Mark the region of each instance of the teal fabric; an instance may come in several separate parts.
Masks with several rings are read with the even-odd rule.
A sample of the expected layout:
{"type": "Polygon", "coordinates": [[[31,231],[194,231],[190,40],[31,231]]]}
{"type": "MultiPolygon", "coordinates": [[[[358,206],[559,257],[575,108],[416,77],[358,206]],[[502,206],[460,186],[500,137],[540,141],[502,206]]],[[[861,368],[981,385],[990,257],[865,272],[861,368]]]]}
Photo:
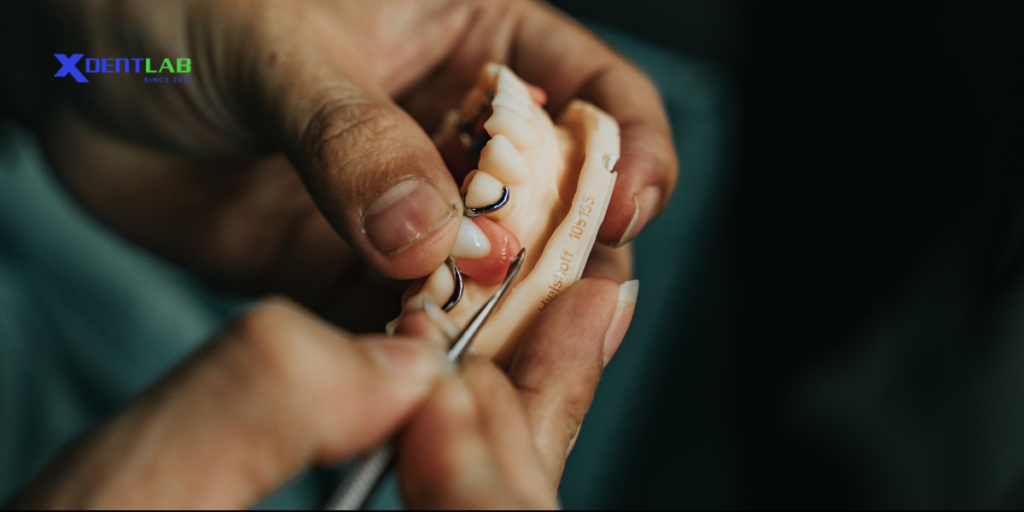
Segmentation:
{"type": "MultiPolygon", "coordinates": [[[[130,243],[86,214],[55,181],[32,133],[11,122],[0,124],[0,502],[10,497],[68,442],[115,414],[252,304],[250,299],[226,295],[211,288],[192,275],[130,243]]],[[[714,71],[655,47],[597,27],[610,42],[650,74],[666,98],[682,169],[676,194],[667,211],[636,241],[636,272],[642,285],[634,324],[604,380],[565,473],[561,497],[567,507],[601,507],[630,479],[621,470],[632,459],[639,419],[653,406],[651,371],[663,371],[666,340],[689,339],[691,348],[707,337],[706,305],[722,299],[722,293],[695,295],[695,283],[705,277],[726,190],[734,113],[727,88],[714,71]]],[[[713,399],[694,404],[694,422],[673,437],[683,451],[714,463],[692,465],[678,492],[693,488],[698,497],[730,491],[735,476],[724,461],[730,460],[727,429],[718,424],[713,399]]],[[[307,471],[260,505],[269,508],[314,508],[338,476],[333,472],[307,471]]],[[[376,509],[401,507],[392,482],[374,503],[376,509]]],[[[682,361],[675,371],[703,375],[709,370],[682,361]]]]}
{"type": "Polygon", "coordinates": [[[83,212],[52,177],[35,138],[26,130],[8,121],[0,125],[0,497],[7,497],[72,438],[114,414],[213,335],[227,319],[241,311],[248,301],[216,294],[191,275],[130,244],[83,212]]]}

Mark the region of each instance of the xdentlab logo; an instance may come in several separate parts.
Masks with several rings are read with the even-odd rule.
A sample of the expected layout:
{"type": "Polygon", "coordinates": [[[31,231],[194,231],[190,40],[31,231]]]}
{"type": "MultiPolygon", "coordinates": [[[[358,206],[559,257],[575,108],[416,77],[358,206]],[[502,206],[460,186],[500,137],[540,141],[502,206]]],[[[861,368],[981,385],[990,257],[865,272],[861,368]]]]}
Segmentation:
{"type": "MultiPolygon", "coordinates": [[[[134,63],[134,73],[139,74],[143,73],[159,75],[166,72],[173,74],[187,74],[191,72],[191,62],[189,58],[177,58],[173,65],[170,58],[165,58],[158,69],[153,69],[150,58],[86,58],[85,63],[85,73],[132,73],[134,63]]],[[[78,67],[78,63],[82,60],[84,54],[74,54],[69,57],[65,54],[53,54],[62,66],[54,76],[56,78],[65,77],[70,75],[79,83],[88,83],[89,81],[78,67]]],[[[187,83],[191,81],[191,76],[146,76],[143,83],[187,83]]]]}

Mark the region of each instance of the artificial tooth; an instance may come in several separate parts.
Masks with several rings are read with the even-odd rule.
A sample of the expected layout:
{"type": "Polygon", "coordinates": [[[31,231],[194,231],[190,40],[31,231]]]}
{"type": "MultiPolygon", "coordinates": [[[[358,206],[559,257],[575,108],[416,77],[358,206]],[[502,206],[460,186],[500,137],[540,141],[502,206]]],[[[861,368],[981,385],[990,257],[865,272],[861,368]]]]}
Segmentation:
{"type": "Polygon", "coordinates": [[[534,117],[534,113],[529,104],[516,97],[502,88],[492,102],[492,106],[500,106],[509,108],[519,114],[525,119],[529,120],[534,117]]]}
{"type": "Polygon", "coordinates": [[[430,275],[420,291],[406,302],[405,310],[411,312],[423,309],[423,297],[428,297],[436,304],[445,304],[449,299],[454,291],[455,285],[451,270],[446,264],[443,264],[430,275]]]}
{"type": "Polygon", "coordinates": [[[477,171],[474,176],[468,187],[465,202],[465,206],[471,208],[479,208],[496,203],[502,198],[504,185],[492,176],[485,172],[477,171]]]}
{"type": "Polygon", "coordinates": [[[525,84],[507,68],[503,67],[500,71],[498,77],[499,89],[514,89],[514,90],[527,98],[530,97],[529,92],[525,84]]]}
{"type": "Polygon", "coordinates": [[[506,107],[494,105],[492,117],[484,125],[485,130],[493,137],[500,134],[508,138],[514,146],[522,150],[531,149],[540,145],[543,141],[539,132],[534,128],[520,115],[513,110],[506,107]]]}
{"type": "Polygon", "coordinates": [[[514,87],[506,86],[499,84],[497,88],[498,95],[499,94],[509,95],[523,103],[528,105],[534,103],[534,101],[528,91],[514,87]]]}
{"type": "Polygon", "coordinates": [[[503,135],[495,135],[487,144],[481,152],[479,164],[479,169],[501,182],[507,184],[523,184],[531,177],[530,165],[527,161],[513,145],[508,138],[503,135]]]}
{"type": "MultiPolygon", "coordinates": [[[[463,217],[456,243],[452,250],[450,255],[454,258],[460,258],[473,259],[485,257],[489,254],[491,249],[490,242],[485,233],[468,217],[463,217]]],[[[473,180],[479,179],[481,175],[486,175],[482,173],[477,173],[477,177],[473,180]]],[[[447,296],[441,303],[447,302],[447,296]]]]}

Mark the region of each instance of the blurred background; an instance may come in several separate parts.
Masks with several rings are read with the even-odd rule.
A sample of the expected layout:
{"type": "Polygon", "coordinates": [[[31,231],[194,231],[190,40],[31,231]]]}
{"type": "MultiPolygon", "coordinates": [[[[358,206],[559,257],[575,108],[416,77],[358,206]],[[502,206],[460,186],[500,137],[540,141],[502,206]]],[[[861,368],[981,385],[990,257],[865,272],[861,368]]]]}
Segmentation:
{"type": "MultiPolygon", "coordinates": [[[[680,158],[680,180],[670,206],[635,242],[641,293],[631,332],[609,368],[568,464],[560,494],[566,508],[1020,508],[1024,506],[1024,138],[1022,127],[1024,3],[751,2],[740,0],[553,0],[553,4],[585,22],[653,78],[665,97],[680,158]]],[[[9,123],[0,125],[0,374],[0,503],[67,441],[113,414],[247,305],[245,298],[225,296],[119,238],[81,212],[49,177],[29,134],[9,123]]],[[[336,475],[315,473],[281,492],[311,495],[330,487],[336,475]]],[[[281,499],[270,505],[295,506],[317,502],[281,499]]]]}
{"type": "Polygon", "coordinates": [[[859,2],[632,1],[558,0],[555,6],[654,45],[682,59],[680,66],[706,84],[701,90],[715,106],[711,114],[670,80],[659,80],[674,120],[682,177],[667,215],[638,244],[642,315],[662,307],[672,314],[655,327],[637,323],[609,371],[581,440],[619,446],[607,459],[574,453],[563,492],[566,506],[715,508],[1024,507],[1024,180],[1022,119],[1024,7],[1021,3],[859,2]],[[646,304],[656,275],[672,278],[671,291],[646,304]],[[662,242],[671,232],[684,239],[681,252],[662,242]],[[595,417],[619,427],[598,433],[595,417]],[[691,132],[718,133],[711,145],[691,132]],[[631,392],[629,399],[611,390],[620,385],[631,392]],[[656,258],[644,259],[646,250],[660,251],[656,258]],[[690,101],[690,112],[672,109],[690,101]]]}

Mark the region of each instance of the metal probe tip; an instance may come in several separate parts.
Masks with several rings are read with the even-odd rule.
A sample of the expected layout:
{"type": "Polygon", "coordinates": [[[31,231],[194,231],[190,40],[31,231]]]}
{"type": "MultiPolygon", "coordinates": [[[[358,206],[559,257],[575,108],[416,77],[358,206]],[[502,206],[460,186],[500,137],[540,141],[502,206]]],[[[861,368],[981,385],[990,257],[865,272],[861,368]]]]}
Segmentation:
{"type": "Polygon", "coordinates": [[[460,336],[453,344],[448,353],[448,360],[457,362],[470,345],[481,327],[510,289],[512,284],[520,269],[525,258],[525,249],[523,247],[511,263],[504,280],[495,294],[480,310],[460,336]]]}

